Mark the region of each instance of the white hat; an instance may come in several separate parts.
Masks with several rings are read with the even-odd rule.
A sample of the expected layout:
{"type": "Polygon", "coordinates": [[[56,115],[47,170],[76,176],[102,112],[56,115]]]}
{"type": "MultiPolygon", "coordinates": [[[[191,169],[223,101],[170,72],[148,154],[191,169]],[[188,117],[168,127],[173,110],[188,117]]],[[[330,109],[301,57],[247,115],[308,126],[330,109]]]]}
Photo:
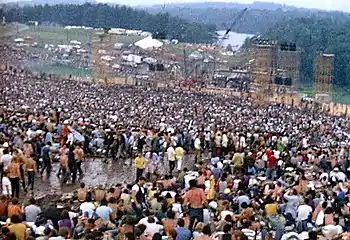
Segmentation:
{"type": "Polygon", "coordinates": [[[340,168],[336,167],[332,170],[335,171],[339,171],[339,169],[340,168]]]}
{"type": "Polygon", "coordinates": [[[63,124],[67,125],[68,123],[69,125],[69,121],[68,120],[64,120],[63,124]]]}
{"type": "Polygon", "coordinates": [[[8,142],[5,142],[3,145],[4,148],[8,148],[9,146],[8,142]]]}

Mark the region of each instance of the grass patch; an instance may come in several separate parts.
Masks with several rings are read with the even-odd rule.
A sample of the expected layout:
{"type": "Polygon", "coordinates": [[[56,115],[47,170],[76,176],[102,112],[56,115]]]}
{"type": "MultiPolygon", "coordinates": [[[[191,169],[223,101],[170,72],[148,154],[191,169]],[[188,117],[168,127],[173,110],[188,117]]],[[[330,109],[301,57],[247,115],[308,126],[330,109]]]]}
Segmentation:
{"type": "MultiPolygon", "coordinates": [[[[346,104],[350,104],[350,90],[345,88],[335,87],[333,90],[332,98],[335,103],[346,104]]],[[[313,97],[315,96],[315,90],[314,85],[309,85],[305,84],[301,86],[301,93],[306,94],[313,97]]]]}
{"type": "Polygon", "coordinates": [[[85,76],[90,76],[92,71],[88,69],[76,68],[75,67],[63,64],[51,64],[53,65],[45,64],[36,64],[32,63],[29,67],[32,71],[50,73],[50,74],[68,76],[68,75],[84,77],[85,76]]]}
{"type": "MultiPolygon", "coordinates": [[[[29,26],[29,28],[21,32],[20,35],[21,37],[32,36],[33,40],[41,44],[52,44],[56,45],[61,44],[68,44],[72,40],[80,41],[83,44],[85,44],[98,40],[98,36],[95,30],[75,29],[66,29],[58,27],[29,26]]],[[[131,44],[137,41],[142,39],[144,37],[138,36],[131,36],[115,35],[111,35],[111,43],[118,43],[116,42],[127,44],[131,44]]]]}

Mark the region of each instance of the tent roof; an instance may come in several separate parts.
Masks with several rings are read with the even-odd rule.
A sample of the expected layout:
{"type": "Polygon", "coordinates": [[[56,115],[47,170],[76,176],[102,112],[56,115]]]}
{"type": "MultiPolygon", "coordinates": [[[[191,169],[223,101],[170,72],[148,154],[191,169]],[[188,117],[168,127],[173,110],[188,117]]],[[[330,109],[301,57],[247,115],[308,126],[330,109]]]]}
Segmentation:
{"type": "Polygon", "coordinates": [[[163,46],[163,44],[162,42],[152,38],[153,37],[149,36],[135,43],[134,45],[139,47],[143,49],[158,48],[162,46],[163,46]]]}

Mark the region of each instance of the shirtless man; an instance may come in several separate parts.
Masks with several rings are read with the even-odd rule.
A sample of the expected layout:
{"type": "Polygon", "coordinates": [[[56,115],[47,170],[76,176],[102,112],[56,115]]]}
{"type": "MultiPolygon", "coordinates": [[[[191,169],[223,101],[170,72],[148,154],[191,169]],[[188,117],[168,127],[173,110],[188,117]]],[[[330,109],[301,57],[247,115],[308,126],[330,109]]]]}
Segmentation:
{"type": "Polygon", "coordinates": [[[78,144],[74,150],[75,157],[76,161],[76,164],[79,175],[82,175],[83,173],[82,169],[81,168],[81,164],[84,159],[84,152],[81,146],[79,145],[78,144]]]}
{"type": "Polygon", "coordinates": [[[36,167],[36,163],[34,159],[35,157],[34,153],[33,153],[30,155],[31,156],[26,158],[25,167],[27,172],[28,178],[28,183],[27,188],[31,187],[30,188],[31,193],[33,196],[34,185],[35,177],[36,167]]]}

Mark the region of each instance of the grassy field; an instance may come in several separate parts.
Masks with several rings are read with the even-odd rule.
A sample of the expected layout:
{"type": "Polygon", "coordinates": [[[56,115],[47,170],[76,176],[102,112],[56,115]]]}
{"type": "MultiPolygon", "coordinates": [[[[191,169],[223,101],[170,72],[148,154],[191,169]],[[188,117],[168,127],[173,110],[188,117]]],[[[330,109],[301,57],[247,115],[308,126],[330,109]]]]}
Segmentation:
{"type": "MultiPolygon", "coordinates": [[[[98,36],[94,30],[76,29],[67,29],[55,27],[29,26],[28,28],[18,33],[12,34],[16,37],[20,37],[24,38],[29,36],[32,38],[31,42],[37,42],[41,48],[34,48],[29,47],[28,50],[32,50],[36,52],[45,51],[42,47],[46,44],[61,45],[68,44],[72,39],[83,43],[81,44],[86,44],[99,39],[98,36]]],[[[59,64],[54,64],[54,65],[40,61],[34,61],[27,67],[33,71],[40,71],[60,75],[88,76],[91,75],[91,70],[82,69],[67,65],[59,64]]],[[[111,43],[123,43],[128,45],[134,43],[139,40],[143,38],[139,36],[131,36],[111,35],[111,43]]]]}
{"type": "Polygon", "coordinates": [[[51,64],[53,65],[45,64],[36,64],[34,63],[29,66],[29,67],[32,71],[43,72],[52,74],[56,75],[60,75],[69,76],[67,75],[79,76],[83,77],[84,76],[90,76],[91,74],[91,70],[83,69],[76,68],[72,66],[60,64],[51,64]]]}
{"type": "MultiPolygon", "coordinates": [[[[76,29],[67,29],[56,27],[29,26],[29,28],[19,33],[18,37],[32,36],[33,40],[41,44],[68,44],[72,40],[81,41],[83,44],[92,41],[98,40],[98,36],[94,30],[76,29]]],[[[139,36],[131,36],[111,35],[111,43],[118,43],[116,42],[127,44],[131,44],[143,38],[139,36]]]]}
{"type": "MultiPolygon", "coordinates": [[[[350,104],[350,89],[336,87],[333,89],[333,93],[332,97],[334,102],[342,104],[350,104]]],[[[305,84],[301,86],[301,93],[309,95],[314,97],[315,95],[314,85],[309,85],[305,84]]]]}

